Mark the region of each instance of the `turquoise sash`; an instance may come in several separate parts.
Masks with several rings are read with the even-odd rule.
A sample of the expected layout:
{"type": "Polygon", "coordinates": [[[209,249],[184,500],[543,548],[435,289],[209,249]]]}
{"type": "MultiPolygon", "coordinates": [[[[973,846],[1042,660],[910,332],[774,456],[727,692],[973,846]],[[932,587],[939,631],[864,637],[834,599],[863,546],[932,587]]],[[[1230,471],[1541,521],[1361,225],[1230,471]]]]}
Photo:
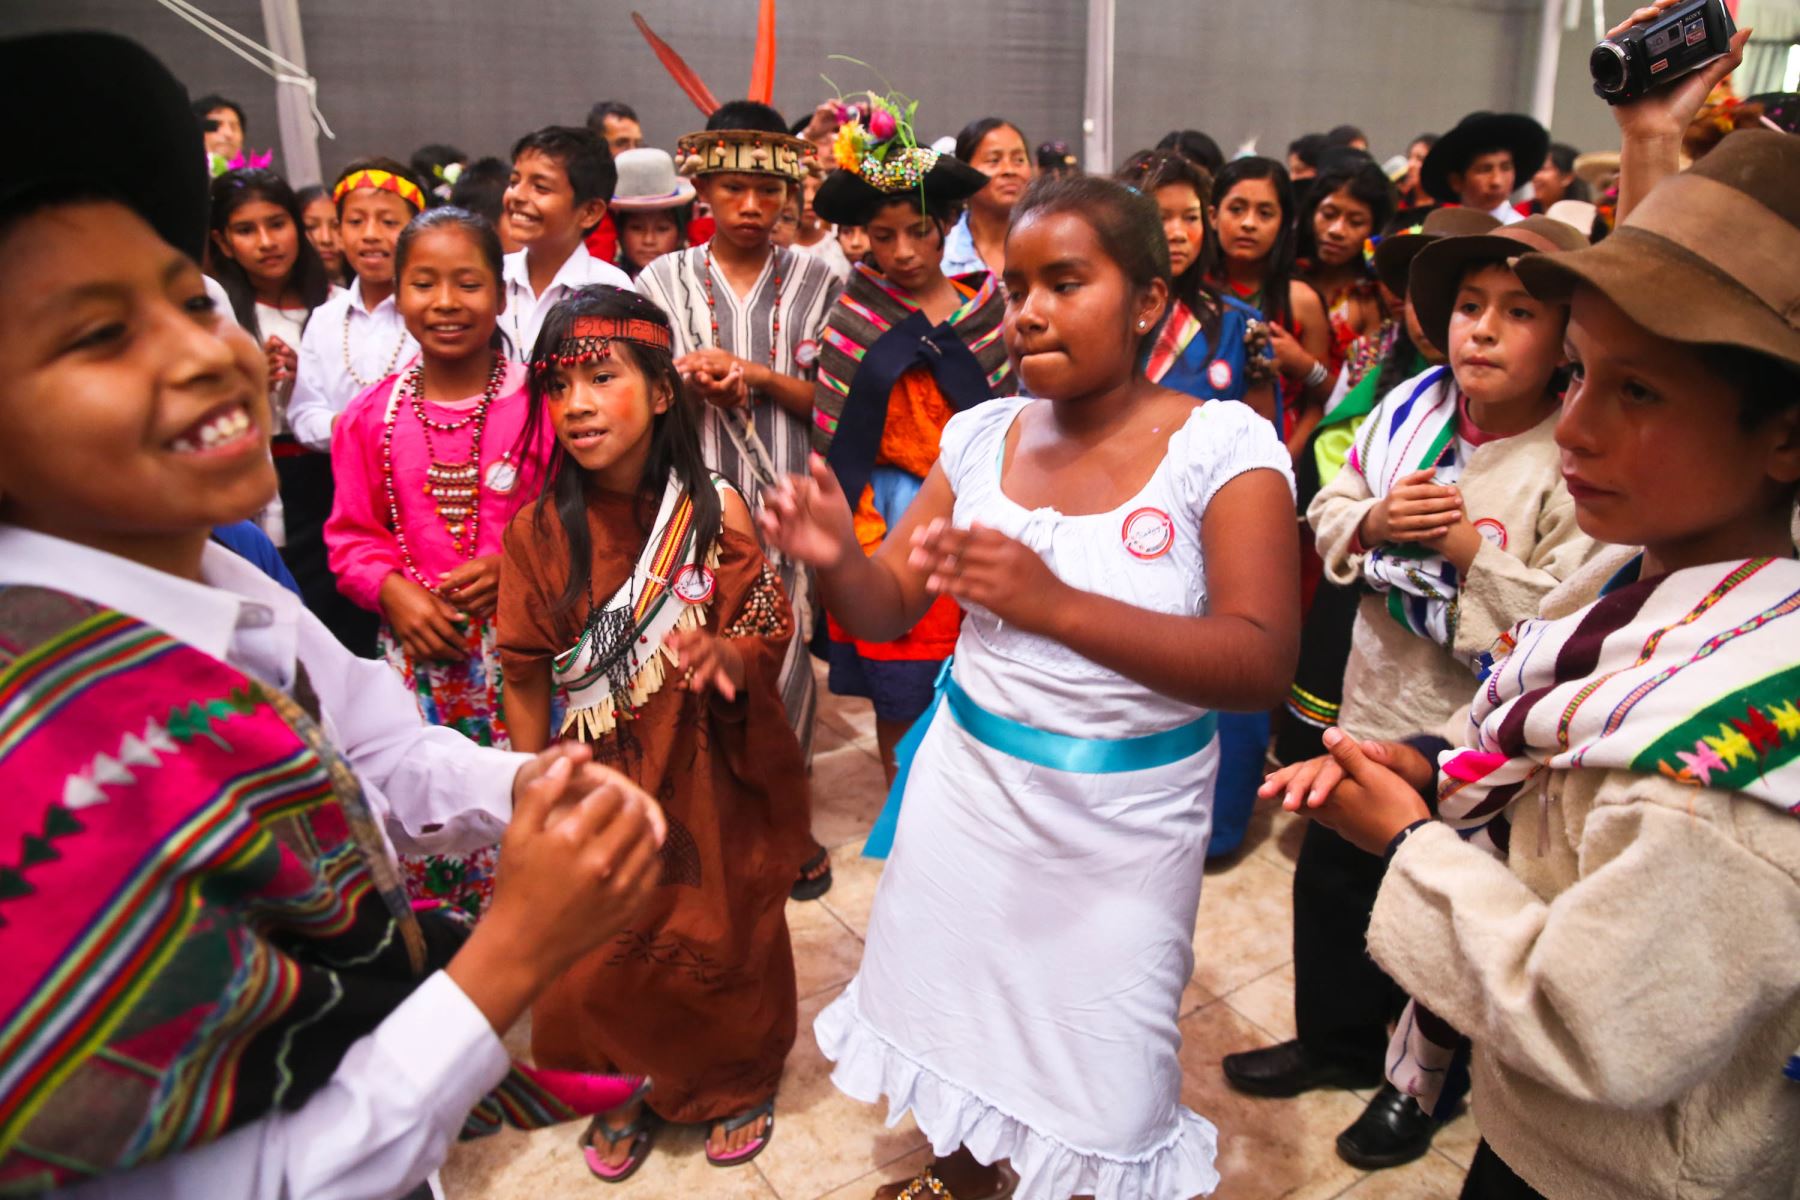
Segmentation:
{"type": "Polygon", "coordinates": [[[1157,768],[1179,762],[1203,750],[1217,735],[1218,716],[1210,711],[1182,726],[1148,735],[1122,739],[1089,739],[1044,731],[992,713],[976,704],[952,678],[952,660],[946,660],[939,674],[933,703],[896,748],[897,772],[885,804],[862,851],[865,857],[885,859],[891,851],[902,801],[914,757],[940,706],[947,704],[955,721],[978,742],[1003,754],[1039,766],[1072,773],[1109,774],[1157,768]]]}

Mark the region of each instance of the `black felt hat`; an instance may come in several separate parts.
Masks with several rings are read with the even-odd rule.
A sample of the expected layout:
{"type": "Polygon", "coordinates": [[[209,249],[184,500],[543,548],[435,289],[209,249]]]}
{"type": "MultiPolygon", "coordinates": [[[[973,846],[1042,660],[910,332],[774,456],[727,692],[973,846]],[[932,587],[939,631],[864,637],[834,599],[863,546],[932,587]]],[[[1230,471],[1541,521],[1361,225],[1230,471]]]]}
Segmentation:
{"type": "Polygon", "coordinates": [[[843,169],[833,171],[821,184],[813,200],[814,211],[821,218],[835,225],[861,226],[866,224],[885,206],[895,201],[910,198],[923,201],[924,209],[938,215],[978,192],[991,181],[986,174],[951,155],[920,149],[913,153],[936,154],[936,160],[916,184],[883,189],[854,171],[843,169]]]}
{"type": "Polygon", "coordinates": [[[1525,181],[1541,167],[1548,152],[1550,138],[1547,130],[1529,115],[1514,113],[1474,112],[1468,115],[1435,143],[1421,167],[1420,182],[1427,193],[1443,203],[1459,202],[1460,198],[1449,182],[1449,175],[1464,172],[1476,155],[1503,148],[1512,154],[1516,181],[1525,181]]]}
{"type": "Polygon", "coordinates": [[[90,195],[115,198],[138,213],[170,244],[199,260],[205,247],[209,180],[200,128],[184,88],[160,61],[136,43],[111,33],[84,32],[37,35],[0,41],[0,110],[11,114],[0,128],[0,161],[8,164],[0,183],[0,207],[30,195],[90,195]]]}

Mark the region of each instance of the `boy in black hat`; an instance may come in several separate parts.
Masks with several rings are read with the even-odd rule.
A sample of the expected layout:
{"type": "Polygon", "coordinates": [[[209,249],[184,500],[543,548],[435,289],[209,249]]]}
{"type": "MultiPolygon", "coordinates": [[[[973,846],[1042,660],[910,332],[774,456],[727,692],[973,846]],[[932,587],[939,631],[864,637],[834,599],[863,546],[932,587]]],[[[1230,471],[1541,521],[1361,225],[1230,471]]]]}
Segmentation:
{"type": "Polygon", "coordinates": [[[1548,151],[1549,133],[1535,120],[1525,114],[1477,112],[1467,116],[1434,144],[1419,173],[1424,190],[1440,203],[1457,204],[1490,214],[1503,224],[1512,224],[1521,218],[1509,200],[1519,180],[1533,176],[1542,165],[1548,151]]]}

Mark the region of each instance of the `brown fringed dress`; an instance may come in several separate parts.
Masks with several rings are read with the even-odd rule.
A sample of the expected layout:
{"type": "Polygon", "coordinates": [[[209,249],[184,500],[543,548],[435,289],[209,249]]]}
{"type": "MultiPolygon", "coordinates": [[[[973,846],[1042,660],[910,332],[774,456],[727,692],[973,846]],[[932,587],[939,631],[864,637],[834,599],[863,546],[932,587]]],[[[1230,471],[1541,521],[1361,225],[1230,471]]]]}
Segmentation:
{"type": "MultiPolygon", "coordinates": [[[[810,847],[807,781],[800,748],[782,707],[778,679],[793,627],[789,602],[751,534],[726,527],[718,537],[715,585],[703,628],[734,640],[744,662],[746,686],[734,702],[682,690],[676,671],[611,730],[592,739],[597,759],[620,770],[657,798],[669,819],[660,882],[627,930],[582,960],[544,994],[533,1009],[533,1057],[540,1066],[568,1069],[615,1069],[650,1075],[655,1085],[647,1103],[660,1117],[679,1122],[716,1121],[771,1099],[796,1032],[796,981],[783,904],[810,847]]],[[[551,660],[580,639],[589,612],[553,613],[568,578],[567,540],[551,508],[539,518],[534,504],[515,517],[505,537],[498,617],[501,661],[551,660]]],[[[649,536],[654,507],[620,494],[591,493],[588,514],[593,547],[591,595],[603,604],[630,576],[649,536]]]]}

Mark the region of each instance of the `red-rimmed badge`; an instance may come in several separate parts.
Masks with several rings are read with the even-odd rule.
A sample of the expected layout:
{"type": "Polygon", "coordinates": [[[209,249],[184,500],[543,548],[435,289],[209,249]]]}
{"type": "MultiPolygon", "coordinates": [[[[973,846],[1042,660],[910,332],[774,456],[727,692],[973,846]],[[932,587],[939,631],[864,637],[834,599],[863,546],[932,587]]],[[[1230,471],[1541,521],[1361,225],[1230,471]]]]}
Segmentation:
{"type": "Polygon", "coordinates": [[[1208,377],[1211,387],[1216,391],[1225,391],[1231,387],[1233,380],[1233,372],[1230,364],[1222,360],[1214,360],[1208,369],[1208,377]]]}
{"type": "Polygon", "coordinates": [[[1483,538],[1498,549],[1506,549],[1509,539],[1507,530],[1503,523],[1493,518],[1483,518],[1474,522],[1474,526],[1483,538]]]}
{"type": "Polygon", "coordinates": [[[819,360],[821,349],[819,342],[810,338],[799,343],[795,348],[793,358],[796,365],[803,369],[811,369],[819,360]]]}
{"type": "Polygon", "coordinates": [[[1152,507],[1144,507],[1134,511],[1125,518],[1122,528],[1122,541],[1127,552],[1141,560],[1153,560],[1168,552],[1174,541],[1174,523],[1167,513],[1152,507]]]}
{"type": "Polygon", "coordinates": [[[676,574],[671,584],[671,591],[680,599],[689,604],[701,604],[711,599],[715,589],[715,577],[711,570],[699,564],[689,564],[682,567],[676,574]]]}

